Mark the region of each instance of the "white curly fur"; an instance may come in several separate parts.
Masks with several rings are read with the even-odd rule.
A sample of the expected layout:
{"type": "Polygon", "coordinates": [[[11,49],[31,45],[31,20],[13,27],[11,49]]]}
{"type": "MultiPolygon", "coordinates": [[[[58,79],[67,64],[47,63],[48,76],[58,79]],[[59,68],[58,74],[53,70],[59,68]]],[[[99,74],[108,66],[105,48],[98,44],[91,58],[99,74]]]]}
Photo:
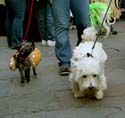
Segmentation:
{"type": "Polygon", "coordinates": [[[90,28],[85,29],[83,33],[82,38],[84,37],[83,42],[78,45],[80,46],[75,47],[75,49],[73,51],[73,55],[71,59],[71,72],[69,78],[69,79],[71,83],[71,87],[75,97],[81,97],[85,96],[87,90],[88,92],[92,91],[94,97],[99,100],[100,99],[102,99],[104,95],[104,91],[107,87],[107,79],[104,73],[104,68],[105,62],[107,59],[107,55],[104,50],[101,43],[100,42],[96,42],[95,46],[92,52],[92,49],[93,45],[96,38],[96,30],[92,27],[88,27],[90,28]],[[88,58],[87,53],[92,53],[92,58],[91,56],[89,57],[88,58]]]}

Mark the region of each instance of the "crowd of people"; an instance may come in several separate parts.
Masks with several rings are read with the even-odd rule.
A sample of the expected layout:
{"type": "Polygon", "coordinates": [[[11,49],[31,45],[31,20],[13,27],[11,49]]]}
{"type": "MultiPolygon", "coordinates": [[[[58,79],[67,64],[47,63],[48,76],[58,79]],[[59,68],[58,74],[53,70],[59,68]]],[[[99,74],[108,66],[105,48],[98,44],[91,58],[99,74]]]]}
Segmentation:
{"type": "MultiPolygon", "coordinates": [[[[55,53],[57,58],[59,62],[58,64],[59,68],[59,74],[62,75],[69,75],[70,71],[70,59],[72,54],[71,49],[71,47],[69,39],[69,35],[70,15],[70,11],[71,9],[74,19],[74,20],[76,27],[78,40],[77,38],[77,44],[78,46],[81,41],[81,35],[86,27],[90,26],[89,7],[90,2],[93,2],[90,0],[35,0],[38,6],[39,23],[40,31],[42,38],[42,45],[53,46],[55,46],[55,53]]],[[[28,7],[28,2],[30,2],[33,0],[5,0],[5,4],[7,9],[7,23],[6,27],[7,31],[7,38],[8,46],[12,49],[18,49],[21,43],[24,36],[24,30],[23,23],[24,21],[26,8],[28,7]]],[[[124,5],[124,0],[119,0],[121,1],[121,5],[124,5]]]]}

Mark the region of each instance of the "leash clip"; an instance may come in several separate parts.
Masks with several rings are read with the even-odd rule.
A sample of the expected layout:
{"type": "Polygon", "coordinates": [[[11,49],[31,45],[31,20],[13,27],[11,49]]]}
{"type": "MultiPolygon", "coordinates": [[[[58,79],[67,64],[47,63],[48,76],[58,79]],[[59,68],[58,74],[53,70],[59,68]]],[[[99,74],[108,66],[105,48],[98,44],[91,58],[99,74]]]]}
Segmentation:
{"type": "Polygon", "coordinates": [[[92,54],[88,53],[87,52],[87,57],[92,57],[93,58],[92,54]]]}

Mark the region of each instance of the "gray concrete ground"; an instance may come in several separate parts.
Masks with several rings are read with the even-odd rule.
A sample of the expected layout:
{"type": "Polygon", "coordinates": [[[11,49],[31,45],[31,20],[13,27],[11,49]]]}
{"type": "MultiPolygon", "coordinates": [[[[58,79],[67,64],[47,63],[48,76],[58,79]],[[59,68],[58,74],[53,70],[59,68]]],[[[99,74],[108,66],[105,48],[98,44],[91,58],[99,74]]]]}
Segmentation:
{"type": "MultiPolygon", "coordinates": [[[[32,79],[31,83],[24,86],[20,86],[20,76],[18,71],[14,71],[9,70],[9,66],[8,66],[10,58],[15,52],[7,47],[6,37],[0,37],[0,118],[125,118],[125,45],[125,21],[118,21],[115,26],[115,29],[119,32],[118,35],[110,35],[108,39],[105,39],[101,37],[99,39],[103,44],[106,51],[108,55],[108,60],[106,63],[106,75],[108,79],[108,89],[106,90],[104,99],[100,101],[95,100],[86,98],[78,99],[74,98],[69,85],[68,76],[64,77],[58,75],[58,67],[57,65],[58,61],[55,56],[54,47],[41,46],[41,43],[36,43],[36,47],[37,47],[42,51],[43,58],[40,64],[36,69],[38,74],[38,78],[34,78],[31,73],[31,79],[32,79]]],[[[74,48],[76,41],[76,31],[74,30],[70,32],[72,48],[74,48]]]]}

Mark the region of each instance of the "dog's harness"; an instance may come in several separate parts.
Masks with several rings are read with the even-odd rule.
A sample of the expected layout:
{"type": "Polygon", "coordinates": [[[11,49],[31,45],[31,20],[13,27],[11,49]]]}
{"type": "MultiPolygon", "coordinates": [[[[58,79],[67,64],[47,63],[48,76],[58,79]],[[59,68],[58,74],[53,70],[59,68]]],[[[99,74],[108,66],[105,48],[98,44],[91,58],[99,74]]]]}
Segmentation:
{"type": "Polygon", "coordinates": [[[27,58],[23,57],[19,57],[18,60],[21,61],[30,61],[30,57],[25,57],[27,58]]]}
{"type": "MultiPolygon", "coordinates": [[[[107,9],[102,20],[101,24],[99,28],[99,32],[100,32],[103,25],[103,24],[108,12],[111,5],[112,0],[110,0],[109,4],[108,5],[107,9]]],[[[99,35],[97,35],[96,40],[94,42],[94,44],[93,44],[91,53],[87,53],[87,57],[93,57],[92,53],[93,55],[93,51],[95,47],[97,41],[99,37],[99,35]]]]}

